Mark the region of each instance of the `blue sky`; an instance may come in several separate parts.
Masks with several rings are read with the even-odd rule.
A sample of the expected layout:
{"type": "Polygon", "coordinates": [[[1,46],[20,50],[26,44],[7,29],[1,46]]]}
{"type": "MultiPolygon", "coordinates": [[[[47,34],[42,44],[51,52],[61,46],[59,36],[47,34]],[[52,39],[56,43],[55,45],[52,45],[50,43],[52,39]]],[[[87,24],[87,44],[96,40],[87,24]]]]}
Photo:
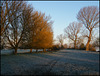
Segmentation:
{"type": "Polygon", "coordinates": [[[50,15],[51,16],[51,20],[55,21],[54,22],[53,25],[54,39],[55,39],[57,35],[62,34],[64,34],[64,28],[66,28],[69,24],[70,23],[74,21],[77,21],[77,17],[76,19],[77,14],[82,7],[91,6],[98,6],[99,8],[99,1],[29,1],[27,2],[33,5],[31,6],[33,6],[35,10],[40,11],[41,11],[41,12],[46,14],[46,16],[50,15]]]}

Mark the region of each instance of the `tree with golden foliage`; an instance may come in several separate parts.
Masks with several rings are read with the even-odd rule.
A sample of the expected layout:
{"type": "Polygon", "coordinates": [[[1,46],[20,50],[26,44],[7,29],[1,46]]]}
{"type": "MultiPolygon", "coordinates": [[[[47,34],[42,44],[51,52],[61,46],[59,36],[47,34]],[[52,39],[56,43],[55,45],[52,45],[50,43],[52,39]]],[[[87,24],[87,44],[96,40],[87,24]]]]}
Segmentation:
{"type": "Polygon", "coordinates": [[[34,21],[33,24],[34,24],[32,28],[32,37],[33,39],[31,44],[33,48],[38,49],[44,49],[45,52],[45,49],[52,47],[53,41],[53,36],[52,25],[52,21],[50,21],[50,17],[49,16],[45,16],[45,14],[43,14],[40,12],[36,11],[36,13],[35,11],[32,19],[34,21]]]}
{"type": "Polygon", "coordinates": [[[77,15],[77,19],[82,23],[83,23],[86,28],[87,30],[88,28],[89,34],[90,35],[85,35],[88,39],[86,46],[86,51],[90,50],[89,49],[89,45],[91,40],[92,34],[92,30],[93,32],[94,28],[98,28],[99,26],[99,12],[100,14],[98,7],[96,6],[87,6],[89,7],[85,7],[81,9],[80,10],[77,15]]]}

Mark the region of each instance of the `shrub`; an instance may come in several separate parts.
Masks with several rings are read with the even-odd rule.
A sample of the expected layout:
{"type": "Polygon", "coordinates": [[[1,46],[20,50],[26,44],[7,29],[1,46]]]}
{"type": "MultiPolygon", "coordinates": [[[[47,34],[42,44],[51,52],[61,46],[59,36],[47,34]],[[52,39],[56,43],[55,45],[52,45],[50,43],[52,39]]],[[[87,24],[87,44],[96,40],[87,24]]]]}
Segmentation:
{"type": "Polygon", "coordinates": [[[84,50],[86,49],[85,45],[82,43],[79,48],[79,49],[84,50]]]}
{"type": "Polygon", "coordinates": [[[95,47],[90,44],[89,46],[89,50],[92,51],[96,51],[95,47]]]}
{"type": "Polygon", "coordinates": [[[60,50],[60,49],[59,45],[53,45],[51,49],[54,50],[60,50]]]}

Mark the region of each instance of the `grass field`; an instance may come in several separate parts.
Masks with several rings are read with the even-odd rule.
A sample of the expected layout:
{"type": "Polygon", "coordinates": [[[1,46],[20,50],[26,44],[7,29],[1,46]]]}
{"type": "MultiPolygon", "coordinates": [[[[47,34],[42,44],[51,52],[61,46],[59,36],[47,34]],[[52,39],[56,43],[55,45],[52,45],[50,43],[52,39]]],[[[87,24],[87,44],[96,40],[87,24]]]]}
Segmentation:
{"type": "Polygon", "coordinates": [[[1,58],[1,75],[99,75],[99,52],[93,52],[81,50],[69,50],[65,49],[67,50],[62,50],[55,52],[50,52],[42,53],[44,52],[36,53],[28,53],[24,54],[10,55],[2,55],[1,58]]]}

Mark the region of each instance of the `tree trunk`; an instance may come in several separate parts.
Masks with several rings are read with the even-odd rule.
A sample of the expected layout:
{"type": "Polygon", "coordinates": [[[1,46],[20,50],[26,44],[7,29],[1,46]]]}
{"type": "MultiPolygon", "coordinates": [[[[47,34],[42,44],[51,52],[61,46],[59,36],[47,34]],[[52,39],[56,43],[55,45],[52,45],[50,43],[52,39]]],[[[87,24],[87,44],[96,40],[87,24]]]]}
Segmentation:
{"type": "Polygon", "coordinates": [[[77,33],[75,36],[74,47],[76,50],[77,46],[76,48],[77,37],[77,33]]]}
{"type": "Polygon", "coordinates": [[[89,49],[89,46],[90,42],[89,40],[86,45],[86,51],[90,50],[89,49]]]}
{"type": "Polygon", "coordinates": [[[74,47],[76,50],[76,41],[75,39],[74,47]]]}
{"type": "Polygon", "coordinates": [[[17,54],[17,47],[15,47],[15,51],[14,54],[17,54]]]}
{"type": "Polygon", "coordinates": [[[32,49],[30,49],[30,53],[32,53],[32,49]]]}
{"type": "Polygon", "coordinates": [[[89,33],[88,41],[86,45],[86,51],[89,51],[89,46],[91,39],[91,34],[92,30],[90,30],[90,35],[89,33]]]}
{"type": "Polygon", "coordinates": [[[43,48],[43,52],[46,52],[45,48],[44,50],[43,48]]]}
{"type": "Polygon", "coordinates": [[[36,49],[36,52],[38,52],[38,49],[36,49]]]}

